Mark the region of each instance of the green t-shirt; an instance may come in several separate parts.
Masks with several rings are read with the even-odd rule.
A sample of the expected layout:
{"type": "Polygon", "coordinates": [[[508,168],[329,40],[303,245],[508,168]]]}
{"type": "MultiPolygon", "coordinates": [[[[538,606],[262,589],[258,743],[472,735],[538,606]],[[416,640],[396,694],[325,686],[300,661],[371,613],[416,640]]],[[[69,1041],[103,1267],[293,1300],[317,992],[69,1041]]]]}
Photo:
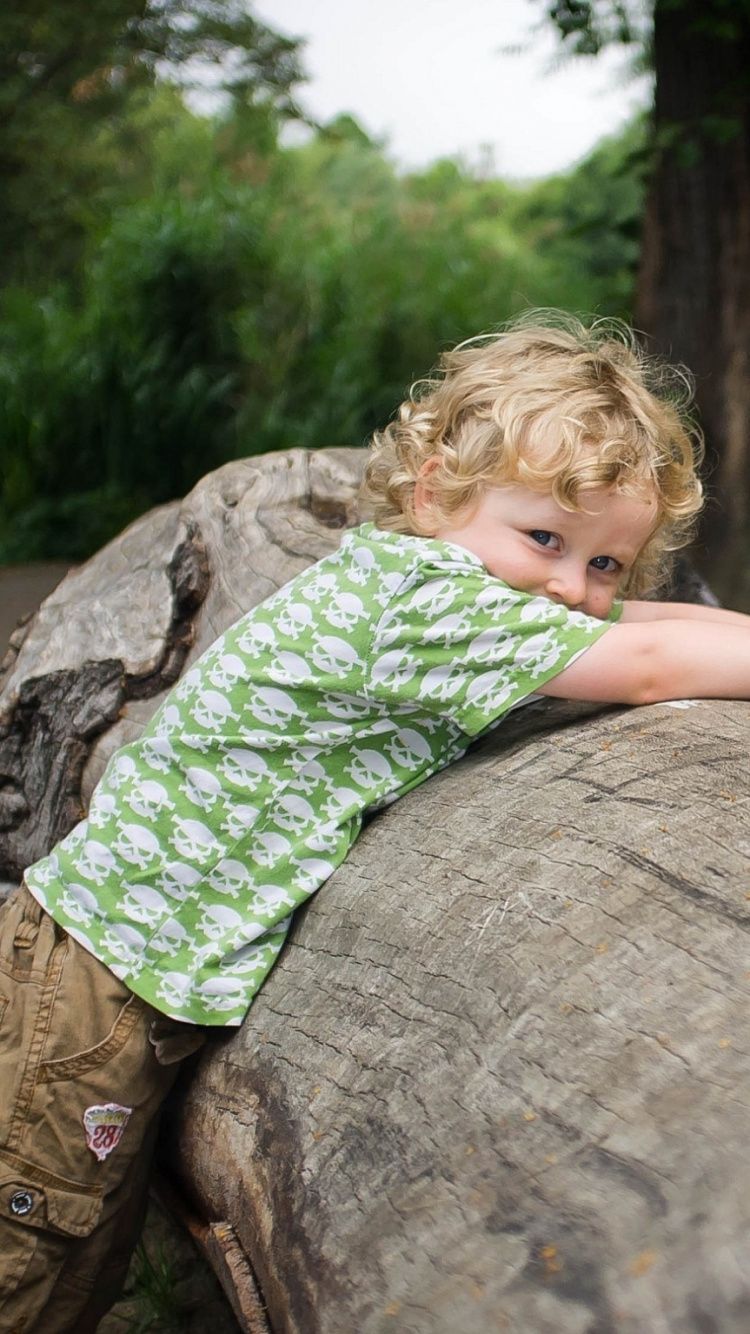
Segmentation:
{"type": "Polygon", "coordinates": [[[542,598],[520,593],[490,575],[477,557],[454,544],[380,531],[368,523],[346,534],[338,551],[302,573],[224,633],[175,687],[138,740],[113,757],[93,797],[88,817],[26,875],[29,888],[55,920],[139,995],[172,1018],[210,1025],[238,1025],[279,953],[293,912],[333,873],[359,833],[364,812],[396,799],[463,754],[470,740],[560,672],[610,627],[620,608],[605,623],[542,598]]]}

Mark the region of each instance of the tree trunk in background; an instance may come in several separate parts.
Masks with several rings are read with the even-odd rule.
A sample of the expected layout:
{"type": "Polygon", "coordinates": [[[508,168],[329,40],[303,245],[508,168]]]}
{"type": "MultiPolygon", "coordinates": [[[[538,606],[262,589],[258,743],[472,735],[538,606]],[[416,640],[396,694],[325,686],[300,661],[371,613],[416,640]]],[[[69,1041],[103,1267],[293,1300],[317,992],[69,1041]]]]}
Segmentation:
{"type": "Polygon", "coordinates": [[[710,490],[714,499],[703,522],[704,571],[722,600],[750,608],[750,194],[750,19],[747,4],[719,5],[693,0],[678,5],[656,0],[654,22],[654,52],[656,72],[655,125],[658,156],[646,212],[636,323],[652,337],[655,350],[688,365],[696,377],[698,406],[709,449],[710,490]],[[718,35],[715,28],[722,17],[734,27],[734,40],[718,35]]]}

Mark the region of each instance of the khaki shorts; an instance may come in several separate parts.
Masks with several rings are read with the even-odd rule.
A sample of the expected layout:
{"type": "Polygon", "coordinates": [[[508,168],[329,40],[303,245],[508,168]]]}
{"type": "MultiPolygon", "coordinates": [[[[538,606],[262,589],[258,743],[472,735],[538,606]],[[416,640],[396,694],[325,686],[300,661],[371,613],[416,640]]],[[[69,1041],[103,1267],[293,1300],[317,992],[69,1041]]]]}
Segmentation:
{"type": "Polygon", "coordinates": [[[148,1169],[160,1106],[174,1082],[180,1059],[203,1042],[201,1031],[168,1020],[140,999],[53,922],[23,885],[0,910],[0,1334],[64,1334],[88,1334],[120,1293],[145,1206],[148,1169]]]}

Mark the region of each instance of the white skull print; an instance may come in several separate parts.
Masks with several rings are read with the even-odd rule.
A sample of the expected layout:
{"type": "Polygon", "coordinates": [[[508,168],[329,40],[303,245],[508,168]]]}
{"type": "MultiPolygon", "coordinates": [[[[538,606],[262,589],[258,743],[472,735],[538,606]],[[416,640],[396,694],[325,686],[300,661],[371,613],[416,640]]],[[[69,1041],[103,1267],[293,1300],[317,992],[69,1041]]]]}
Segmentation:
{"type": "Polygon", "coordinates": [[[246,674],[246,666],[242,659],[235,654],[227,653],[219,656],[215,663],[208,671],[207,676],[212,685],[220,691],[232,689],[246,674]]]}
{"type": "Polygon", "coordinates": [[[556,664],[560,657],[562,650],[557,636],[553,630],[549,630],[525,640],[515,655],[514,662],[516,666],[522,666],[527,669],[531,669],[531,676],[534,681],[544,672],[556,664]]]}
{"type": "Polygon", "coordinates": [[[326,860],[318,858],[307,858],[294,861],[295,871],[294,878],[296,886],[305,893],[312,893],[333,874],[335,866],[326,860]]]}
{"type": "Polygon", "coordinates": [[[156,719],[155,732],[157,736],[166,737],[181,730],[183,724],[180,710],[176,704],[170,703],[163,706],[156,719]]]}
{"type": "Polygon", "coordinates": [[[144,738],[142,742],[142,753],[145,764],[151,769],[162,774],[168,773],[172,765],[177,762],[177,754],[168,738],[164,737],[155,736],[144,738]]]}
{"type": "Polygon", "coordinates": [[[278,834],[270,832],[259,835],[249,850],[248,856],[260,866],[269,867],[288,856],[291,849],[291,844],[287,838],[278,834]]]}
{"type": "Polygon", "coordinates": [[[137,774],[137,766],[134,759],[128,755],[122,754],[114,757],[106,772],[108,786],[114,790],[118,790],[126,781],[134,779],[137,774]]]}
{"type": "Polygon", "coordinates": [[[302,716],[300,707],[288,693],[277,688],[263,687],[252,692],[248,699],[246,707],[247,711],[261,723],[272,728],[287,726],[293,718],[302,716]]]}
{"type": "Polygon", "coordinates": [[[417,673],[420,665],[418,660],[406,650],[394,649],[377,658],[371,666],[371,677],[374,685],[387,688],[396,691],[409,683],[417,673]]]}
{"type": "Polygon", "coordinates": [[[393,773],[390,763],[381,753],[370,748],[353,747],[352,752],[352,761],[350,765],[344,767],[344,772],[348,774],[358,786],[366,790],[380,787],[391,782],[393,778],[393,773]]]}
{"type": "Polygon", "coordinates": [[[493,711],[509,700],[514,692],[518,688],[517,683],[508,671],[498,671],[482,673],[473,680],[467,691],[467,702],[472,705],[483,705],[489,710],[493,711]]]}
{"type": "Polygon", "coordinates": [[[216,1011],[235,1011],[242,1005],[245,994],[245,986],[241,979],[235,979],[227,977],[214,977],[199,984],[197,991],[209,1012],[216,1011]]]}
{"type": "Polygon", "coordinates": [[[504,627],[488,627],[475,636],[468,645],[465,657],[468,663],[479,665],[483,665],[499,658],[500,654],[510,659],[521,641],[521,636],[510,634],[504,627]]]}
{"type": "Polygon", "coordinates": [[[196,888],[202,877],[199,870],[181,861],[165,862],[162,872],[156,880],[157,887],[170,897],[180,902],[191,897],[191,892],[196,888]]]}
{"type": "Polygon", "coordinates": [[[306,795],[311,795],[317,786],[327,779],[326,768],[314,758],[306,761],[289,783],[291,789],[300,791],[306,795]]]}
{"type": "Polygon", "coordinates": [[[216,857],[223,854],[224,848],[210,828],[200,821],[178,818],[173,825],[174,835],[169,841],[180,856],[193,860],[203,860],[209,857],[216,857]]]}
{"type": "Polygon", "coordinates": [[[122,886],[127,890],[122,900],[122,907],[130,920],[152,929],[156,926],[160,919],[169,913],[169,906],[163,896],[153,887],[139,884],[122,886]]]}
{"type": "Polygon", "coordinates": [[[97,789],[93,796],[88,815],[88,823],[90,827],[100,829],[105,827],[117,809],[117,800],[114,794],[97,789]]]}
{"type": "Polygon", "coordinates": [[[155,780],[143,780],[126,795],[125,801],[132,811],[141,818],[152,822],[157,820],[162,811],[175,809],[174,803],[170,800],[166,788],[155,780]]]}
{"type": "Polygon", "coordinates": [[[61,896],[61,906],[71,920],[87,927],[93,922],[98,908],[98,900],[92,891],[77,883],[69,883],[61,896]]]}
{"type": "Polygon", "coordinates": [[[200,726],[210,730],[216,730],[226,725],[228,721],[239,721],[240,715],[234,712],[229,701],[225,695],[215,690],[206,690],[199,694],[190,711],[190,715],[200,726]]]}
{"type": "Polygon", "coordinates": [[[281,907],[292,909],[297,906],[297,902],[285,887],[269,884],[261,884],[256,887],[253,904],[254,910],[259,916],[271,919],[275,917],[281,907]]]}
{"type": "Polygon", "coordinates": [[[192,975],[181,972],[169,971],[162,976],[156,993],[157,999],[163,1002],[167,1008],[167,1012],[180,1012],[187,1001],[192,991],[194,983],[192,975]]]}
{"type": "Polygon", "coordinates": [[[433,754],[431,745],[422,734],[411,728],[398,729],[393,738],[386,743],[385,749],[394,763],[411,772],[416,771],[420,766],[430,762],[433,754]]]}
{"type": "Polygon", "coordinates": [[[260,813],[260,808],[249,804],[234,805],[227,803],[225,807],[226,817],[219,828],[232,839],[236,840],[242,838],[245,833],[253,827],[260,813]]]}
{"type": "Polygon", "coordinates": [[[421,685],[421,695],[427,699],[432,698],[441,702],[446,702],[453,698],[459,693],[470,678],[469,674],[459,664],[445,663],[430,669],[424,676],[421,685]]]}
{"type": "Polygon", "coordinates": [[[561,613],[560,605],[548,598],[542,597],[534,597],[522,605],[519,612],[519,620],[524,623],[535,622],[542,624],[555,620],[559,620],[561,613]]]}
{"type": "Polygon", "coordinates": [[[205,811],[210,811],[223,791],[221,783],[214,773],[196,766],[190,766],[185,772],[185,781],[183,790],[187,799],[205,811]]]}
{"type": "Polygon", "coordinates": [[[144,952],[147,943],[144,935],[134,927],[121,923],[116,923],[111,927],[106,929],[103,936],[103,942],[116,960],[131,969],[136,974],[141,971],[145,961],[144,952]]]}
{"type": "Polygon", "coordinates": [[[336,629],[351,633],[361,619],[369,619],[369,615],[361,598],[352,592],[340,592],[336,600],[331,606],[324,609],[323,614],[326,621],[336,629]]]}
{"type": "Polygon", "coordinates": [[[459,642],[464,638],[472,623],[473,617],[469,609],[457,612],[452,612],[442,616],[436,621],[426,627],[423,637],[425,643],[440,643],[447,647],[459,642]]]}
{"type": "Polygon", "coordinates": [[[95,840],[86,840],[77,858],[78,871],[83,877],[101,886],[114,870],[117,864],[117,860],[112,849],[95,840]]]}
{"type": "Polygon", "coordinates": [[[251,621],[247,626],[237,641],[238,648],[252,657],[256,657],[269,649],[276,642],[277,636],[274,628],[259,621],[251,621]]]}
{"type": "Polygon", "coordinates": [[[299,654],[286,650],[277,651],[268,667],[268,677],[277,684],[285,686],[294,686],[299,685],[310,679],[312,675],[312,670],[308,662],[299,654]]]}
{"type": "Polygon", "coordinates": [[[135,824],[126,824],[121,826],[118,837],[113,844],[113,848],[123,860],[135,865],[141,870],[145,870],[149,863],[159,857],[161,850],[160,841],[152,831],[135,824]]]}
{"type": "Polygon", "coordinates": [[[293,793],[288,793],[277,798],[274,807],[273,816],[275,825],[295,835],[299,835],[308,826],[312,825],[315,821],[315,810],[303,797],[293,793]]]}
{"type": "Polygon", "coordinates": [[[252,885],[252,876],[250,871],[244,863],[236,859],[231,859],[222,858],[212,869],[207,878],[208,885],[219,894],[238,898],[242,892],[250,889],[252,885]]]}
{"type": "Polygon", "coordinates": [[[152,937],[149,943],[151,949],[160,954],[165,954],[173,959],[186,946],[190,939],[188,931],[178,920],[171,918],[166,921],[152,937]]]}
{"type": "Polygon", "coordinates": [[[224,758],[218,767],[227,782],[252,793],[258,788],[269,773],[267,762],[253,750],[242,748],[230,748],[225,751],[224,758]]]}
{"type": "Polygon", "coordinates": [[[407,620],[410,612],[418,614],[428,620],[432,620],[449,611],[455,599],[456,589],[452,579],[435,579],[427,582],[415,591],[404,614],[407,620]]]}
{"type": "Polygon", "coordinates": [[[354,668],[364,666],[352,644],[338,636],[314,634],[311,655],[315,666],[322,672],[340,679],[349,675],[354,668]]]}
{"type": "Polygon", "coordinates": [[[376,558],[373,552],[366,548],[355,548],[352,554],[352,561],[349,571],[349,577],[353,583],[361,586],[365,585],[370,577],[375,573],[377,566],[376,558]]]}
{"type": "Polygon", "coordinates": [[[313,621],[313,613],[310,607],[302,603],[290,603],[281,609],[278,619],[278,626],[281,633],[288,638],[295,640],[305,633],[313,621]]]}
{"type": "Polygon", "coordinates": [[[205,907],[199,922],[199,928],[209,940],[215,941],[229,932],[237,930],[242,924],[243,918],[239,912],[223,904],[215,904],[205,907]]]}
{"type": "Polygon", "coordinates": [[[246,945],[228,956],[232,973],[242,977],[268,968],[269,964],[278,953],[278,949],[264,945],[246,945]]]}

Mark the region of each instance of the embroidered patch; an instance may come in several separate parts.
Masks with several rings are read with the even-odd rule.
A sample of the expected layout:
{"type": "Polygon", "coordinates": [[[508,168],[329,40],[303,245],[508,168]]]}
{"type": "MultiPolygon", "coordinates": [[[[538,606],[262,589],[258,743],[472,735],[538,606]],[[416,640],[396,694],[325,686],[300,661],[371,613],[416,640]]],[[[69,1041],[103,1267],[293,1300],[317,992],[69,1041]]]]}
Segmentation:
{"type": "Polygon", "coordinates": [[[103,1161],[119,1142],[133,1109],[113,1103],[88,1107],[83,1114],[83,1122],[86,1133],[87,1145],[99,1161],[103,1161]]]}

